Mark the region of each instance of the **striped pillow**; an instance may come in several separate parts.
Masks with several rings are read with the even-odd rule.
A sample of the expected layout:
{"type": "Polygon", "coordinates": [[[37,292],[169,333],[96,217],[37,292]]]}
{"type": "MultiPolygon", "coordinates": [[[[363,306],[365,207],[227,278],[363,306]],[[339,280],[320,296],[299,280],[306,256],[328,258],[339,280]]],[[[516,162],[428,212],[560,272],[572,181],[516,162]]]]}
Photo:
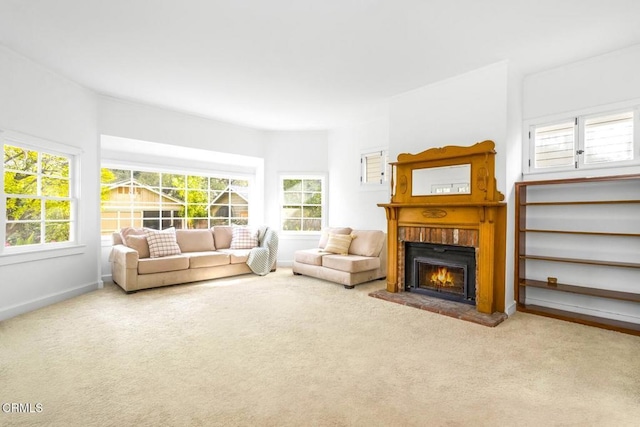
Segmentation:
{"type": "Polygon", "coordinates": [[[347,255],[352,241],[354,237],[353,234],[345,234],[347,235],[339,234],[329,233],[329,237],[327,242],[323,250],[326,252],[336,253],[342,255],[347,255]]]}
{"type": "Polygon", "coordinates": [[[180,248],[177,243],[175,229],[173,227],[161,231],[150,229],[144,229],[148,244],[151,258],[155,258],[180,254],[181,252],[180,248]]]}

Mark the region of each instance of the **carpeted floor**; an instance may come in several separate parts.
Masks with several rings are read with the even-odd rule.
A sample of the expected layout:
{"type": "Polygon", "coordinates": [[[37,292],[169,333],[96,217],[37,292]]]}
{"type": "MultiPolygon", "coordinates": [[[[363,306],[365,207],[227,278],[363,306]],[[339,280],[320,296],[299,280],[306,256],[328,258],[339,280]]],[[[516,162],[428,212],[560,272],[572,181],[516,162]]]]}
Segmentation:
{"type": "Polygon", "coordinates": [[[107,426],[205,425],[316,426],[492,426],[497,425],[542,426],[637,426],[640,419],[640,337],[519,313],[494,329],[369,297],[368,293],[385,287],[382,280],[347,290],[341,286],[292,274],[290,269],[282,268],[264,278],[251,275],[126,294],[110,283],[101,290],[0,323],[0,425],[107,426]],[[32,413],[13,413],[7,403],[29,403],[32,413]]]}

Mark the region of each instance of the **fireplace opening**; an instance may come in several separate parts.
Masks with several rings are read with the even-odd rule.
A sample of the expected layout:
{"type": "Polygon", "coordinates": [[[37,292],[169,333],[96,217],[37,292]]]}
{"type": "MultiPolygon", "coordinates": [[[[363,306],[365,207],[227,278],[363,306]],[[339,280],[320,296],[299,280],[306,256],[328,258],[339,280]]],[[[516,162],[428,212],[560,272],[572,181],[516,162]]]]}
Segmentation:
{"type": "Polygon", "coordinates": [[[420,293],[444,299],[457,301],[475,305],[476,270],[475,253],[475,248],[469,247],[428,243],[407,242],[405,248],[405,291],[420,293]]]}

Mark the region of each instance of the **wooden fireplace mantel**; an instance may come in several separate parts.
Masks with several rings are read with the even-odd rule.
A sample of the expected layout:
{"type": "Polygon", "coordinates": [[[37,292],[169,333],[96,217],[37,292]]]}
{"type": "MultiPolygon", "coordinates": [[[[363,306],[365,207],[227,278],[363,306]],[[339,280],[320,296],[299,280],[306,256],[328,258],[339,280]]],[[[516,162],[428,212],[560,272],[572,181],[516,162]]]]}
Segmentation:
{"type": "MultiPolygon", "coordinates": [[[[392,162],[391,203],[377,204],[386,210],[388,239],[387,292],[402,292],[404,288],[404,242],[413,241],[471,246],[476,248],[477,271],[476,278],[476,307],[479,312],[491,314],[495,311],[504,312],[505,272],[506,205],[502,201],[505,197],[496,189],[495,174],[495,144],[491,141],[484,141],[469,147],[451,146],[427,150],[416,155],[400,154],[397,162],[392,162]],[[412,171],[425,169],[469,165],[468,192],[449,194],[414,194],[414,177],[419,177],[412,171]]],[[[420,183],[420,188],[425,188],[425,183],[420,183]]]]}

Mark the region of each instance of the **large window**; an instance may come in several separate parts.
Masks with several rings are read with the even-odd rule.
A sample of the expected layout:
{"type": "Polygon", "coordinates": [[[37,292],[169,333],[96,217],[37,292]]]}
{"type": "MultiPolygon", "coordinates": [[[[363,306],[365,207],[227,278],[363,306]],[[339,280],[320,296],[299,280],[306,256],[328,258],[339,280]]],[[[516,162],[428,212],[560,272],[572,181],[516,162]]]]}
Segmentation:
{"type": "Polygon", "coordinates": [[[637,145],[638,121],[637,109],[630,109],[621,111],[575,117],[551,123],[531,126],[529,133],[530,147],[530,158],[528,162],[530,171],[557,170],[566,170],[638,163],[637,145]]]}
{"type": "Polygon", "coordinates": [[[3,138],[2,197],[0,204],[3,212],[1,233],[4,240],[4,248],[1,252],[11,252],[17,250],[35,250],[67,245],[75,242],[76,226],[75,214],[77,201],[75,194],[74,165],[76,154],[62,150],[42,148],[46,145],[55,146],[58,144],[18,135],[14,137],[10,135],[3,138]]]}
{"type": "Polygon", "coordinates": [[[103,168],[101,175],[102,186],[101,197],[101,235],[107,235],[124,227],[146,227],[156,229],[164,229],[169,227],[184,228],[207,228],[217,225],[244,225],[248,224],[249,204],[249,181],[245,179],[235,179],[228,177],[199,175],[184,173],[167,173],[118,168],[103,168]]]}
{"type": "Polygon", "coordinates": [[[325,224],[325,207],[324,203],[325,197],[325,176],[313,175],[300,176],[296,175],[289,175],[287,176],[281,176],[280,184],[281,196],[281,228],[283,231],[298,232],[316,232],[321,230],[325,224]]]}

